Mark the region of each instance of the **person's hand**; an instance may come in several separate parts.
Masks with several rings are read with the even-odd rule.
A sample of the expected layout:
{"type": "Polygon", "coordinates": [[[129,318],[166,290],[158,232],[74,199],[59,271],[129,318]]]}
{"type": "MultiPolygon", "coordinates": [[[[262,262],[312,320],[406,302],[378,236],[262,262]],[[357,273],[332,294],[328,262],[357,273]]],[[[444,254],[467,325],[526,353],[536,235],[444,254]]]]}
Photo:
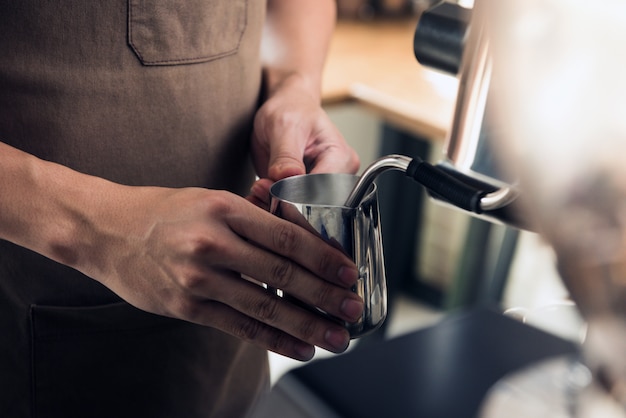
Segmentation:
{"type": "Polygon", "coordinates": [[[134,306],[147,311],[213,327],[278,353],[301,360],[311,359],[315,345],[334,352],[345,351],[349,342],[349,334],[343,326],[299,307],[269,292],[257,283],[244,279],[241,275],[280,289],[300,300],[344,320],[353,322],[360,317],[363,307],[361,299],[348,289],[357,281],[358,272],[350,259],[305,229],[279,218],[228,192],[200,189],[126,188],[123,216],[116,218],[113,225],[108,224],[103,236],[94,237],[87,264],[80,270],[101,282],[134,306]]]}
{"type": "Polygon", "coordinates": [[[258,204],[267,204],[268,197],[265,193],[271,183],[290,176],[308,173],[355,173],[359,167],[359,157],[349,145],[321,107],[318,98],[313,97],[296,76],[285,79],[272,93],[270,97],[258,111],[255,119],[252,145],[253,161],[262,185],[256,184],[251,189],[251,200],[258,204]]]}

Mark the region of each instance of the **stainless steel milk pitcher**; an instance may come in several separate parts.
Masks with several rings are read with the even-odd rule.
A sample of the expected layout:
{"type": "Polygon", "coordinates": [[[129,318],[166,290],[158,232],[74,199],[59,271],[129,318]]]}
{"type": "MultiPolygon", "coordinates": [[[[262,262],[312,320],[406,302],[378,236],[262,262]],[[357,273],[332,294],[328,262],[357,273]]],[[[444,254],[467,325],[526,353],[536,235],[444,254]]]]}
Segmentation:
{"type": "MultiPolygon", "coordinates": [[[[270,210],[275,215],[311,230],[330,244],[344,251],[356,263],[359,273],[359,280],[352,290],[362,298],[364,303],[364,310],[360,319],[354,323],[342,322],[353,338],[361,337],[375,330],[384,322],[387,312],[387,293],[381,231],[376,186],[372,184],[357,206],[349,207],[344,204],[359,179],[358,176],[347,174],[309,174],[287,178],[275,183],[270,190],[271,199],[270,210]]],[[[318,308],[312,307],[323,315],[338,320],[318,308]]]]}

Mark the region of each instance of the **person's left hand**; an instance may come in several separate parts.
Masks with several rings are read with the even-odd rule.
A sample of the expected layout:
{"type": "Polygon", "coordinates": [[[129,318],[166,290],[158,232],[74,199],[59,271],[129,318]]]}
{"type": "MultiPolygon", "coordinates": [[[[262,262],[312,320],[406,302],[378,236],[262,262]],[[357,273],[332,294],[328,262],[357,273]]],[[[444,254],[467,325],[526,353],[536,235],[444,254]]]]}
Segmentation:
{"type": "Polygon", "coordinates": [[[358,170],[360,163],[357,153],[348,145],[339,131],[322,108],[318,98],[313,97],[299,78],[295,76],[285,80],[274,90],[269,98],[258,111],[254,123],[254,129],[252,141],[252,152],[255,168],[260,179],[253,185],[249,199],[261,207],[268,207],[268,190],[273,182],[290,176],[308,173],[331,173],[335,172],[354,173],[358,170]]]}

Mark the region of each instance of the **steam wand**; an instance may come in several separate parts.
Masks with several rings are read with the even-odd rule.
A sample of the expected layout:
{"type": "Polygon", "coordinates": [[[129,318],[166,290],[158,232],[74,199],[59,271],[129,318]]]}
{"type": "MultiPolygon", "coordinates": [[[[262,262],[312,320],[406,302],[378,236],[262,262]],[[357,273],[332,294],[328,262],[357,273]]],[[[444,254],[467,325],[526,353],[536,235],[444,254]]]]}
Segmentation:
{"type": "Polygon", "coordinates": [[[392,154],[381,158],[373,162],[363,173],[346,201],[345,206],[354,208],[358,206],[373,182],[382,172],[393,169],[403,171],[408,176],[422,185],[437,197],[462,209],[479,214],[486,210],[498,209],[510,203],[516,196],[507,188],[490,191],[464,182],[443,170],[417,157],[413,158],[402,155],[392,154]]]}

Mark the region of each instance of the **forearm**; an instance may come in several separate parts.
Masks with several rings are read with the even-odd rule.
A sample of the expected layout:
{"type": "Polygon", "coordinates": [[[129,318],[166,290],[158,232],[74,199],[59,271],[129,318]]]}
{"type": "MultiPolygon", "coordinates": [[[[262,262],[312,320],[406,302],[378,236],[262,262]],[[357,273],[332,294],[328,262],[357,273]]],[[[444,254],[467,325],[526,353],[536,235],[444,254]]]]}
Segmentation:
{"type": "Polygon", "coordinates": [[[262,43],[262,56],[265,74],[266,87],[269,95],[284,82],[289,79],[295,79],[302,83],[304,87],[316,100],[320,100],[322,72],[328,48],[334,27],[336,14],[336,5],[334,0],[268,0],[268,7],[267,18],[262,43]]]}
{"type": "Polygon", "coordinates": [[[98,265],[96,243],[101,241],[106,234],[102,229],[120,222],[123,214],[107,215],[109,205],[118,205],[124,201],[124,196],[129,194],[128,188],[102,179],[77,172],[61,165],[42,160],[0,142],[0,238],[32,250],[61,263],[83,270],[89,264],[89,269],[103,267],[98,265]]]}
{"type": "MultiPolygon", "coordinates": [[[[55,190],[67,175],[61,167],[42,160],[0,142],[0,237],[43,254],[52,258],[57,258],[54,253],[66,244],[69,239],[69,229],[73,229],[63,205],[55,194],[55,190]]],[[[69,193],[65,192],[63,196],[69,197],[69,193]]]]}

